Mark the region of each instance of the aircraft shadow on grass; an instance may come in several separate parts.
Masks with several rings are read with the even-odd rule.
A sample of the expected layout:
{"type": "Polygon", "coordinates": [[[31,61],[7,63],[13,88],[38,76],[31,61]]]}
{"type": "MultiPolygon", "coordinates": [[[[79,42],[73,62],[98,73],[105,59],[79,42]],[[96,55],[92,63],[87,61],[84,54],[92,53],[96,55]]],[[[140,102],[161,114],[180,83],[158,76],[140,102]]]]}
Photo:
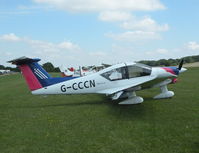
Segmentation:
{"type": "Polygon", "coordinates": [[[108,103],[109,108],[108,113],[117,118],[128,120],[131,120],[135,118],[140,119],[144,118],[145,117],[149,115],[147,114],[153,114],[154,112],[154,106],[150,104],[154,102],[157,101],[150,97],[146,97],[144,98],[148,101],[144,103],[146,104],[127,105],[118,105],[119,101],[117,102],[108,103]]]}
{"type": "MultiPolygon", "coordinates": [[[[77,102],[70,101],[72,100],[66,102],[60,103],[54,104],[56,103],[44,105],[39,105],[36,107],[51,107],[66,106],[73,106],[88,105],[103,105],[103,104],[107,105],[111,107],[122,108],[128,108],[126,107],[131,108],[141,106],[141,104],[133,105],[119,105],[117,104],[121,101],[119,100],[117,100],[113,101],[109,99],[105,96],[101,96],[103,97],[99,100],[93,101],[90,100],[86,102],[81,100],[80,100],[77,102]]],[[[146,97],[145,99],[147,99],[150,103],[150,101],[154,101],[154,99],[150,97],[146,97]]]]}
{"type": "Polygon", "coordinates": [[[128,105],[119,105],[117,104],[121,101],[112,101],[103,96],[101,98],[95,101],[93,101],[89,100],[88,102],[80,100],[79,100],[76,102],[71,101],[59,103],[47,104],[43,104],[35,106],[29,106],[29,108],[39,108],[58,107],[71,107],[71,106],[75,107],[88,105],[90,107],[102,105],[105,105],[109,108],[104,112],[106,113],[119,119],[119,118],[128,120],[128,119],[132,120],[134,118],[142,118],[146,116],[149,112],[150,114],[154,112],[153,105],[149,104],[154,102],[157,101],[150,97],[145,97],[147,100],[146,104],[128,105]]]}

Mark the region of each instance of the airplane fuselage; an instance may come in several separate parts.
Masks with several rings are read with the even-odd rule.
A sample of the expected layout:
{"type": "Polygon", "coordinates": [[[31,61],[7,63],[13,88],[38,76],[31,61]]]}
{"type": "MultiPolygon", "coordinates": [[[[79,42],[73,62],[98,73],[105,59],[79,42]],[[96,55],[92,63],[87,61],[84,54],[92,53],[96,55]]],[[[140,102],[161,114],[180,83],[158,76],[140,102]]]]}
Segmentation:
{"type": "Polygon", "coordinates": [[[172,78],[176,77],[172,75],[161,68],[152,68],[151,75],[147,76],[137,77],[133,78],[129,78],[118,80],[112,81],[108,80],[101,76],[102,72],[98,72],[90,75],[81,77],[74,79],[66,81],[56,84],[46,87],[33,91],[32,90],[32,94],[78,94],[97,93],[102,94],[107,92],[110,88],[110,87],[113,89],[122,88],[123,86],[127,86],[133,84],[138,84],[141,80],[141,82],[149,78],[155,78],[157,79],[152,79],[142,85],[138,85],[141,87],[139,88],[135,88],[132,90],[138,90],[152,87],[156,84],[161,82],[167,78],[172,78]]]}
{"type": "Polygon", "coordinates": [[[171,83],[175,83],[178,75],[186,70],[182,67],[183,63],[183,60],[180,62],[179,67],[151,67],[143,64],[137,63],[123,63],[114,65],[95,73],[86,76],[80,77],[71,77],[53,78],[37,63],[41,59],[33,59],[25,57],[21,57],[10,61],[8,61],[19,66],[31,92],[36,95],[61,94],[84,94],[93,93],[109,95],[112,100],[116,100],[120,98],[129,98],[119,103],[120,104],[137,104],[143,102],[143,98],[136,95],[135,91],[153,87],[159,87],[162,92],[153,98],[157,99],[174,97],[174,92],[167,89],[167,85],[171,83]]]}

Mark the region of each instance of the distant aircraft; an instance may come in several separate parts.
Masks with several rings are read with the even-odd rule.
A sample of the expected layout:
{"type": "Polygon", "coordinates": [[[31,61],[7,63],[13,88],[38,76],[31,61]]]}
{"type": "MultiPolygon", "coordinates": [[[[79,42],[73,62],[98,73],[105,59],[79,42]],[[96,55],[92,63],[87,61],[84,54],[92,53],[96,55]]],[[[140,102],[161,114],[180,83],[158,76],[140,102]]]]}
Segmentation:
{"type": "MultiPolygon", "coordinates": [[[[75,69],[73,67],[69,68],[62,66],[59,67],[59,68],[63,77],[71,77],[77,75],[75,73],[75,69]]],[[[78,73],[77,76],[80,76],[78,73]]]]}
{"type": "Polygon", "coordinates": [[[73,68],[74,67],[69,68],[62,66],[59,67],[59,68],[61,72],[63,77],[77,77],[84,76],[97,72],[93,70],[87,70],[89,69],[85,70],[81,68],[83,67],[79,67],[79,69],[77,70],[73,68]]]}
{"type": "Polygon", "coordinates": [[[10,73],[10,70],[0,70],[0,74],[5,74],[10,73]]]}
{"type": "Polygon", "coordinates": [[[104,69],[100,71],[86,76],[80,77],[64,77],[54,78],[49,75],[38,63],[39,59],[35,59],[23,57],[9,61],[10,63],[15,64],[20,68],[25,79],[33,95],[63,94],[86,94],[91,93],[104,94],[111,97],[112,100],[123,99],[119,104],[137,104],[143,102],[143,98],[136,95],[136,91],[154,87],[159,87],[162,92],[153,98],[157,99],[174,97],[174,92],[167,89],[167,85],[171,83],[175,83],[177,78],[180,73],[186,71],[186,69],[182,67],[183,63],[183,59],[180,63],[178,67],[151,67],[143,64],[135,63],[123,63],[114,65],[104,69]]]}

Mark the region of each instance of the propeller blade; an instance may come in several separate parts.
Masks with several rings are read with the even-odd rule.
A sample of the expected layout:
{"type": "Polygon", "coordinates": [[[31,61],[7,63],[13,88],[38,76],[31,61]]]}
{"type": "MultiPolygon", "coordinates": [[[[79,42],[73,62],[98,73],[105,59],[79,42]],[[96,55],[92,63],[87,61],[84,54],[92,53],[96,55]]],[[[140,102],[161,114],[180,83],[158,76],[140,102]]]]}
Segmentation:
{"type": "Polygon", "coordinates": [[[180,71],[182,67],[184,62],[184,59],[182,59],[179,64],[178,68],[180,71]]]}

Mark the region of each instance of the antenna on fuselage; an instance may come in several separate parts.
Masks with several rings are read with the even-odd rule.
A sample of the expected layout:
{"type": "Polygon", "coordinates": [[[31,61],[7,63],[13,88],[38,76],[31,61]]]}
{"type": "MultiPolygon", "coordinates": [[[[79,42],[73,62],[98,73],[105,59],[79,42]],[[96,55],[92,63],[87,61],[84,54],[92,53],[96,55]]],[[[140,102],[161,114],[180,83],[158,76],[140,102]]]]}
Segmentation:
{"type": "Polygon", "coordinates": [[[80,65],[79,68],[80,76],[82,76],[82,70],[80,65]]]}

